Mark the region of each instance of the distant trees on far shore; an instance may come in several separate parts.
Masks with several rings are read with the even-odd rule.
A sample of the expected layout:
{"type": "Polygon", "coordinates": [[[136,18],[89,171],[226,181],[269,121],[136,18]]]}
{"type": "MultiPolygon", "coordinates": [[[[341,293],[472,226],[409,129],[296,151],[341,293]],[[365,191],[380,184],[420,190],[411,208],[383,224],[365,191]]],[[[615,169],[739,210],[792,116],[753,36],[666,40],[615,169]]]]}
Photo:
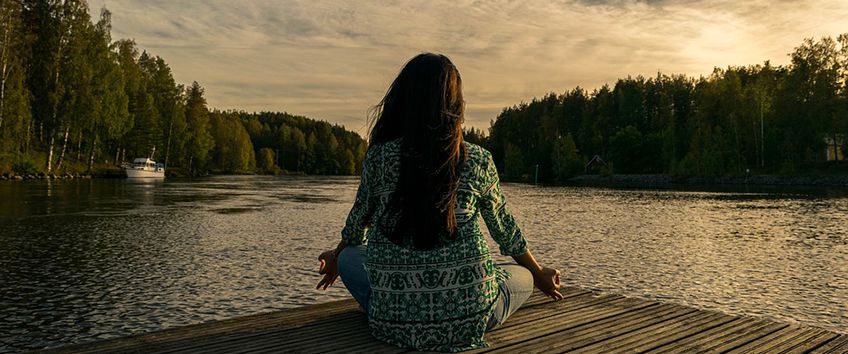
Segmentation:
{"type": "Polygon", "coordinates": [[[477,131],[466,131],[466,137],[489,148],[502,173],[510,180],[529,180],[538,164],[540,180],[564,179],[583,172],[578,166],[598,155],[608,163],[607,172],[626,174],[666,174],[704,176],[742,175],[750,173],[800,174],[813,169],[824,173],[828,169],[845,173],[845,145],[848,141],[848,33],[835,38],[807,39],[791,53],[791,63],[786,66],[774,66],[769,63],[744,67],[717,68],[707,77],[694,78],[681,75],[658,74],[654,78],[629,77],[591,91],[578,87],[562,94],[553,94],[504,109],[490,125],[488,137],[477,131]]]}
{"type": "Polygon", "coordinates": [[[156,160],[166,163],[171,171],[180,171],[185,174],[199,174],[209,171],[225,173],[300,173],[353,174],[358,171],[364,154],[365,142],[356,134],[336,125],[284,113],[254,113],[209,111],[202,86],[195,82],[186,87],[175,82],[170,68],[162,58],[138,49],[134,41],[129,39],[111,40],[111,13],[103,8],[98,19],[90,18],[87,2],[83,0],[0,0],[0,173],[77,173],[99,168],[113,168],[136,157],[147,157],[156,148],[156,160]]]}
{"type": "MultiPolygon", "coordinates": [[[[229,121],[240,128],[239,136],[243,134],[242,145],[252,144],[252,148],[259,152],[259,172],[271,173],[277,171],[302,172],[308,174],[339,175],[350,175],[359,173],[367,148],[367,143],[356,133],[345,130],[342,126],[281,112],[267,112],[251,113],[235,111],[220,112],[216,110],[210,114],[218,120],[229,121]]],[[[222,146],[215,149],[217,155],[230,150],[222,146]]]]}
{"type": "MultiPolygon", "coordinates": [[[[286,113],[209,110],[203,87],[196,82],[186,86],[176,83],[165,60],[138,48],[132,39],[111,39],[111,14],[104,9],[92,20],[85,0],[0,0],[0,173],[75,173],[118,166],[123,162],[149,155],[155,146],[157,161],[166,163],[170,170],[192,175],[207,173],[263,173],[354,174],[360,171],[367,144],[359,135],[332,124],[286,113]]],[[[528,180],[538,172],[540,181],[565,179],[585,172],[587,160],[607,165],[592,168],[606,173],[714,176],[765,173],[799,174],[814,168],[845,172],[845,147],[848,140],[848,33],[835,38],[807,39],[791,53],[791,63],[785,66],[759,65],[718,69],[705,78],[658,74],[654,77],[629,77],[591,91],[579,87],[504,109],[491,124],[487,135],[476,129],[465,130],[465,139],[489,148],[507,180],[528,180]]]]}

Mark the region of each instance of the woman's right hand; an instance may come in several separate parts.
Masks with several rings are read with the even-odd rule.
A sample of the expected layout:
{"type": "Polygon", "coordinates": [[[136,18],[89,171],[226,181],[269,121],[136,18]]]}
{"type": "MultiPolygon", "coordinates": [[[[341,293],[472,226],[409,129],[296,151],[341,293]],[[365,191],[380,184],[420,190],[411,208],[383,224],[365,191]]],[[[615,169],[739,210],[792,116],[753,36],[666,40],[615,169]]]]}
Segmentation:
{"type": "Polygon", "coordinates": [[[328,250],[319,255],[318,259],[320,264],[318,273],[323,276],[316,289],[326,290],[329,286],[333,285],[339,276],[336,251],[334,250],[328,250]]]}
{"type": "Polygon", "coordinates": [[[555,300],[559,300],[563,298],[563,296],[558,290],[560,287],[560,274],[559,270],[545,267],[542,267],[534,276],[534,285],[547,296],[555,300]]]}

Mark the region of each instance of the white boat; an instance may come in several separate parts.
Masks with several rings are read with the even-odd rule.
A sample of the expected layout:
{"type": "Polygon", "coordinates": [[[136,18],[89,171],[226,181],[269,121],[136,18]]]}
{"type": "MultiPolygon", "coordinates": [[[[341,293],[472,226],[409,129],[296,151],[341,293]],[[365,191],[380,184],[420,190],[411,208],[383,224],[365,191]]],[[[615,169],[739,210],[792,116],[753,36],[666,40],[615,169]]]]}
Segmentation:
{"type": "Polygon", "coordinates": [[[155,147],[149,158],[135,158],[132,164],[128,166],[125,170],[128,178],[155,178],[164,179],[165,175],[165,166],[160,163],[156,163],[152,158],[155,151],[155,147]]]}

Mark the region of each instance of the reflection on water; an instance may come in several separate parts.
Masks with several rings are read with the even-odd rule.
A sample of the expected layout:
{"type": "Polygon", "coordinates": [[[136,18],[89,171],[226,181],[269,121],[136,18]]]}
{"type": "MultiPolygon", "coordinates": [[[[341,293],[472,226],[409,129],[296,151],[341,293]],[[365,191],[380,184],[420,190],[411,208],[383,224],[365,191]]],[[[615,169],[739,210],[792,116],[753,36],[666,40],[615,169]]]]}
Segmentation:
{"type": "MultiPolygon", "coordinates": [[[[134,182],[123,180],[0,182],[0,352],[95,340],[345,298],[343,286],[325,292],[313,291],[317,253],[334,245],[359,183],[356,178],[258,177],[216,177],[199,181],[134,182]]],[[[679,303],[738,314],[748,314],[824,327],[844,332],[848,326],[848,199],[844,191],[809,190],[799,191],[770,190],[733,192],[630,190],[504,185],[511,208],[540,260],[562,269],[566,284],[679,303]]]]}

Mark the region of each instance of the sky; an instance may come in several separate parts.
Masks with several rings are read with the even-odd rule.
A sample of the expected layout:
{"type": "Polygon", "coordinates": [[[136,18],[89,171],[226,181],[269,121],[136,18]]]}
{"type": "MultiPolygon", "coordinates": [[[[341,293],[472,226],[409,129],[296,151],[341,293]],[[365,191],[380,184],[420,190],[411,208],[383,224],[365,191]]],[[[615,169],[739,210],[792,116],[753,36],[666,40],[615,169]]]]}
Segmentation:
{"type": "Polygon", "coordinates": [[[756,64],[768,60],[777,65],[789,63],[788,53],[804,39],[848,33],[848,0],[648,0],[569,0],[448,0],[411,1],[311,0],[301,1],[267,0],[89,0],[93,16],[105,5],[112,13],[113,39],[133,38],[141,49],[164,58],[179,83],[199,82],[205,89],[210,108],[252,111],[282,111],[337,123],[364,135],[368,108],[377,103],[406,61],[422,51],[447,54],[460,70],[466,102],[466,127],[486,128],[502,109],[553,92],[562,93],[578,86],[591,90],[626,76],[666,74],[710,75],[714,67],[756,64]]]}

